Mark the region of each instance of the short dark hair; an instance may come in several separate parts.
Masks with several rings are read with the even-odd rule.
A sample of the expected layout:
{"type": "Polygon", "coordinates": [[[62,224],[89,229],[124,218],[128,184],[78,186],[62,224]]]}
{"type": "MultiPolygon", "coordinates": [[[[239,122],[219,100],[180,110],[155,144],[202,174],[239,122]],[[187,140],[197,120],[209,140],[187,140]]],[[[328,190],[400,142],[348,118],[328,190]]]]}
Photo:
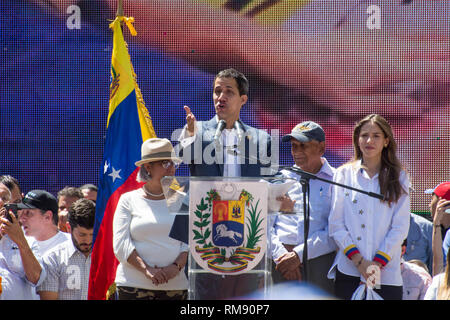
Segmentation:
{"type": "Polygon", "coordinates": [[[81,198],[74,202],[70,207],[68,211],[68,221],[70,226],[72,230],[77,227],[82,227],[88,229],[93,229],[94,225],[95,217],[95,202],[84,198],[81,198]]]}
{"type": "Polygon", "coordinates": [[[19,183],[19,182],[17,179],[10,175],[1,175],[0,178],[0,183],[4,184],[11,192],[14,188],[15,185],[19,190],[20,194],[21,193],[21,189],[19,183]]]}
{"type": "Polygon", "coordinates": [[[244,74],[232,68],[231,68],[220,71],[217,75],[216,75],[213,82],[213,87],[217,78],[233,78],[236,80],[240,96],[241,95],[248,95],[249,89],[249,83],[247,79],[244,74]]]}
{"type": "Polygon", "coordinates": [[[84,197],[80,189],[75,187],[67,186],[66,186],[58,192],[57,197],[58,201],[62,196],[76,198],[80,199],[84,197]]]}

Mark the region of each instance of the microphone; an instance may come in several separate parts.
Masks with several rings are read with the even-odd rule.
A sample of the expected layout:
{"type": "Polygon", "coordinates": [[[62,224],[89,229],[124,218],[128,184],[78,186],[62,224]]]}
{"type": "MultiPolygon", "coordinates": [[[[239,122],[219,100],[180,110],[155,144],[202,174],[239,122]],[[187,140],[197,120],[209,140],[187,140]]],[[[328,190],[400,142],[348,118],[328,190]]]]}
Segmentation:
{"type": "Polygon", "coordinates": [[[376,198],[380,200],[384,200],[384,195],[372,192],[370,192],[362,190],[346,185],[335,182],[331,180],[326,179],[319,177],[315,174],[310,173],[295,167],[285,166],[280,166],[281,169],[283,169],[294,172],[301,176],[303,180],[304,179],[307,180],[314,179],[326,182],[330,184],[336,185],[342,187],[365,194],[371,197],[376,198]]]}
{"type": "Polygon", "coordinates": [[[214,141],[219,141],[219,139],[223,130],[225,129],[226,125],[226,121],[224,120],[220,120],[218,123],[218,124],[214,137],[214,141]]]}
{"type": "Polygon", "coordinates": [[[241,142],[243,137],[243,131],[241,123],[240,123],[239,120],[235,121],[234,127],[236,130],[237,135],[238,139],[238,146],[241,142]]]}

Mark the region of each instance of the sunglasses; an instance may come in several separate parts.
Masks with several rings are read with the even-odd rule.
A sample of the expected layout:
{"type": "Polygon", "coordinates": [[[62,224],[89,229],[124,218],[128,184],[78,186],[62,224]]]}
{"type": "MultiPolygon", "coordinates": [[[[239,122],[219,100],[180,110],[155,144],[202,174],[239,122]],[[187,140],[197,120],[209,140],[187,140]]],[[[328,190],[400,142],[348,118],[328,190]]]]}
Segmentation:
{"type": "Polygon", "coordinates": [[[170,160],[164,160],[160,162],[162,163],[161,164],[164,169],[167,169],[171,167],[172,166],[173,166],[175,170],[176,169],[179,167],[179,163],[178,162],[174,162],[170,160]]]}

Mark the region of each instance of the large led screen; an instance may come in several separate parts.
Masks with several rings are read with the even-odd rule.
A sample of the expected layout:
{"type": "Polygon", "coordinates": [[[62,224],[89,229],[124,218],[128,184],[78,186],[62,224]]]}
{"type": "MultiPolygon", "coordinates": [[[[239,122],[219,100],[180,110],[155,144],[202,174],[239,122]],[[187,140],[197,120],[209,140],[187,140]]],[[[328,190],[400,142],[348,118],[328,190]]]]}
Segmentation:
{"type": "MultiPolygon", "coordinates": [[[[312,120],[323,126],[327,139],[326,157],[335,168],[349,160],[353,154],[351,138],[354,124],[368,114],[377,113],[385,117],[393,127],[398,146],[398,154],[412,181],[412,209],[416,212],[427,212],[429,199],[424,190],[450,179],[450,88],[450,1],[386,0],[361,1],[351,0],[183,0],[123,0],[124,14],[135,19],[134,26],[138,34],[133,38],[125,25],[124,31],[138,83],[158,136],[174,140],[172,132],[184,126],[186,116],[183,106],[188,104],[198,120],[208,120],[213,116],[212,83],[215,74],[224,68],[233,67],[243,72],[250,81],[249,101],[242,110],[241,119],[246,123],[281,137],[302,121],[312,120]]],[[[116,14],[117,0],[1,0],[0,5],[0,73],[0,174],[9,174],[19,179],[23,193],[33,189],[45,189],[55,194],[66,185],[79,186],[86,183],[97,183],[100,171],[108,110],[112,33],[108,26],[116,14]]],[[[280,165],[293,164],[289,143],[280,143],[280,165]]],[[[187,167],[182,165],[177,174],[188,175],[187,167]]]]}

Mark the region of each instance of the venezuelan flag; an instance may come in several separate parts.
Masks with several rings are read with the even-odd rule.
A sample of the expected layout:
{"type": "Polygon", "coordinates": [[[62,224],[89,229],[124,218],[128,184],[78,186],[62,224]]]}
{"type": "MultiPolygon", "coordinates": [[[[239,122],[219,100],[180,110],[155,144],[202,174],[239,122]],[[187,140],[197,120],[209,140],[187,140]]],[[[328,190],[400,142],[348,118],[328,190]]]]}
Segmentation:
{"type": "Polygon", "coordinates": [[[144,104],[137,82],[121,27],[121,21],[127,25],[132,35],[137,35],[131,23],[135,19],[119,16],[109,25],[113,30],[113,48],[111,66],[111,75],[109,111],[107,122],[106,139],[104,149],[103,162],[100,170],[99,189],[96,205],[96,211],[94,231],[94,243],[91,258],[91,264],[88,295],[88,300],[102,300],[106,299],[109,287],[114,283],[118,262],[114,254],[112,242],[113,236],[112,226],[114,213],[121,194],[139,188],[143,184],[136,181],[138,168],[133,164],[141,158],[140,150],[142,142],[152,137],[156,137],[148,111],[144,104]]]}

